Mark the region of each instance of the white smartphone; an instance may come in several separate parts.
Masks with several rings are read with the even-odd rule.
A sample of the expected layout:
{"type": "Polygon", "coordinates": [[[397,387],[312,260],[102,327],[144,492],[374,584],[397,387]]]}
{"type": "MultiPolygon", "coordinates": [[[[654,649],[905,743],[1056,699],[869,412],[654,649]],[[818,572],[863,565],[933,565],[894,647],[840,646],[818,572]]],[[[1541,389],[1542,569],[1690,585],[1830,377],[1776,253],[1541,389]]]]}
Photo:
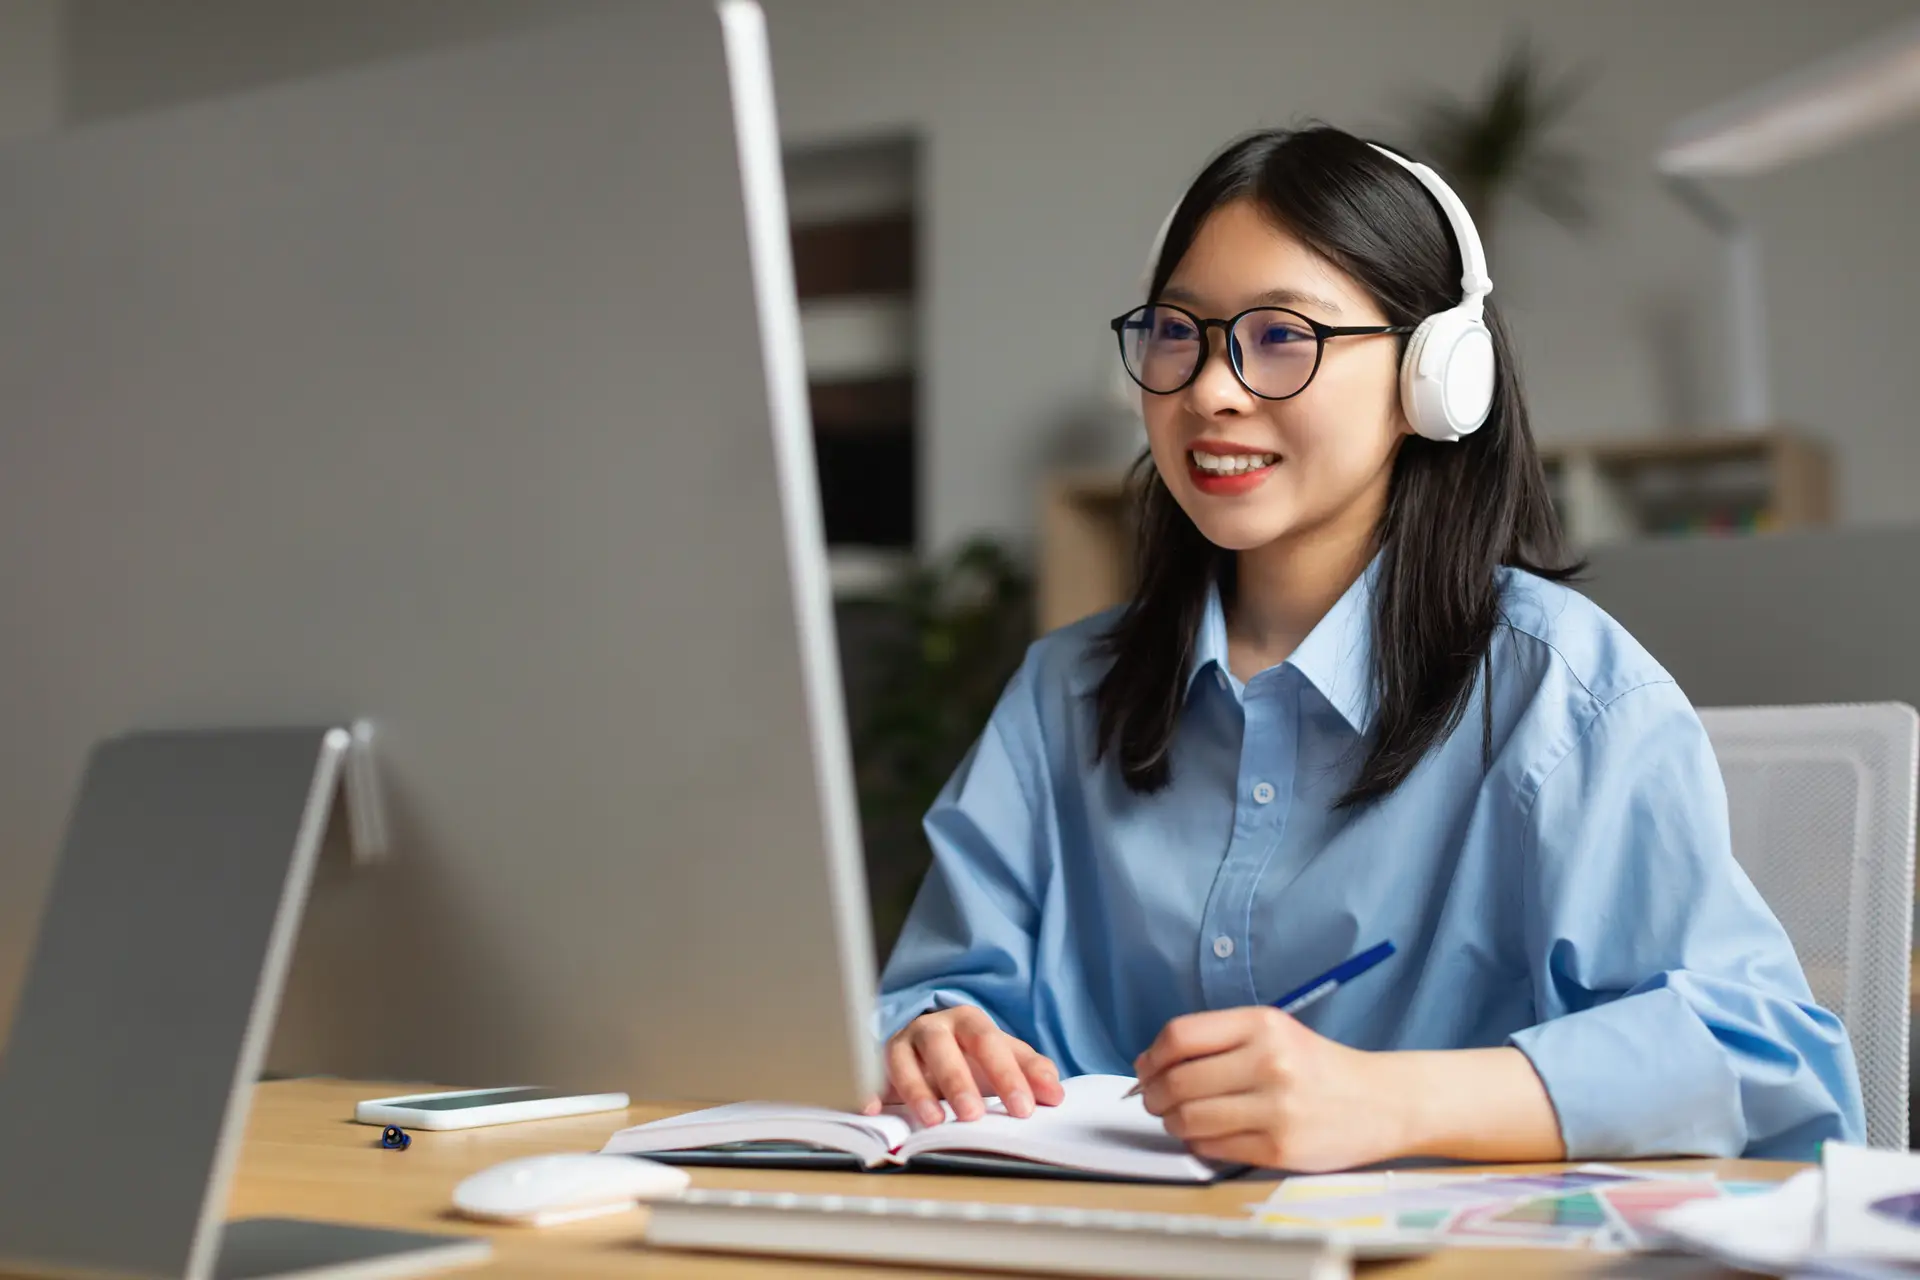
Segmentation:
{"type": "Polygon", "coordinates": [[[354,1119],[362,1124],[433,1130],[453,1130],[624,1109],[630,1104],[627,1093],[578,1094],[538,1087],[512,1086],[497,1088],[407,1095],[362,1101],[356,1105],[354,1119]]]}

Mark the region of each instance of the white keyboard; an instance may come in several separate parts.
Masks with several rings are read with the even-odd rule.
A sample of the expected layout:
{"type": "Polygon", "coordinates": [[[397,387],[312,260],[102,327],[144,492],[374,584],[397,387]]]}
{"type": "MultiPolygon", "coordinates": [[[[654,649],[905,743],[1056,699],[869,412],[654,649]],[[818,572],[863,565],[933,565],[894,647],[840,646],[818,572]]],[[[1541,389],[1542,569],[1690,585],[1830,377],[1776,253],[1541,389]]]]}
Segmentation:
{"type": "MultiPolygon", "coordinates": [[[[1234,1278],[1329,1280],[1350,1275],[1356,1241],[1337,1233],[1233,1218],[897,1197],[815,1195],[694,1188],[678,1199],[651,1204],[647,1242],[666,1247],[1039,1272],[1228,1280],[1234,1278]]],[[[1366,1257],[1410,1256],[1431,1251],[1431,1242],[1367,1240],[1362,1251],[1366,1257]]]]}
{"type": "MultiPolygon", "coordinates": [[[[1302,1228],[1265,1224],[1251,1220],[1191,1214],[1171,1214],[935,1199],[822,1195],[689,1188],[679,1200],[682,1205],[779,1211],[801,1215],[834,1215],[841,1219],[886,1218],[972,1223],[1040,1224],[1155,1234],[1193,1235],[1224,1239],[1300,1239],[1302,1228]]],[[[1307,1231],[1316,1240],[1326,1233],[1307,1231]]]]}

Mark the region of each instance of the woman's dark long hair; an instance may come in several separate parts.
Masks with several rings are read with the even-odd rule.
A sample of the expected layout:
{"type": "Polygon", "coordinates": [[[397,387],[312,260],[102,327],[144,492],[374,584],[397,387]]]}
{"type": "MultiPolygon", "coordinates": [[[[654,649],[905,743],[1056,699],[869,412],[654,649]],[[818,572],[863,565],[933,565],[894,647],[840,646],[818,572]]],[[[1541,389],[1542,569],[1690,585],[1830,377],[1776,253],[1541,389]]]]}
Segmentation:
{"type": "MultiPolygon", "coordinates": [[[[1341,805],[1354,805],[1389,794],[1463,718],[1480,668],[1491,678],[1491,640],[1500,615],[1498,567],[1517,566],[1556,580],[1573,577],[1536,450],[1508,333],[1490,303],[1486,315],[1496,350],[1496,387],[1489,417],[1479,429],[1454,444],[1408,437],[1394,462],[1385,512],[1374,538],[1381,564],[1374,594],[1373,684],[1375,711],[1365,758],[1341,805]]],[[[1410,173],[1354,136],[1330,127],[1245,136],[1215,158],[1193,182],[1172,217],[1152,275],[1149,299],[1158,297],[1209,213],[1243,198],[1366,288],[1394,325],[1409,325],[1459,302],[1463,266],[1449,226],[1437,202],[1410,173]]],[[[1235,555],[1209,542],[1180,507],[1146,456],[1139,468],[1138,581],[1133,600],[1099,643],[1111,663],[1095,693],[1099,755],[1114,752],[1129,788],[1142,793],[1164,788],[1198,630],[1211,585],[1232,605],[1235,555]]],[[[1484,707],[1484,752],[1491,753],[1491,700],[1484,707]]]]}

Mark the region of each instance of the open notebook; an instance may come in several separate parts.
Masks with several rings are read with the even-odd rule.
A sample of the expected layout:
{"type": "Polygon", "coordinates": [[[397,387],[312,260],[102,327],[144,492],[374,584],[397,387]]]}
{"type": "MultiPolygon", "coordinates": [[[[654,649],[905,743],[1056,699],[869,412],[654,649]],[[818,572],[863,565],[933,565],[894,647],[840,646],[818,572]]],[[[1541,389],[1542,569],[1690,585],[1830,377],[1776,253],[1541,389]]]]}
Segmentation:
{"type": "Polygon", "coordinates": [[[876,1170],[907,1168],[920,1171],[1012,1173],[1204,1184],[1240,1171],[1198,1159],[1146,1112],[1141,1099],[1121,1096],[1135,1083],[1131,1077],[1088,1075],[1063,1081],[1065,1101],[1057,1107],[1038,1107],[1029,1118],[1012,1118],[996,1098],[987,1099],[987,1115],[973,1122],[950,1121],[927,1127],[895,1107],[873,1116],[816,1108],[746,1102],[712,1108],[620,1130],[602,1148],[607,1153],[647,1155],[673,1162],[802,1166],[827,1164],[876,1170]]]}

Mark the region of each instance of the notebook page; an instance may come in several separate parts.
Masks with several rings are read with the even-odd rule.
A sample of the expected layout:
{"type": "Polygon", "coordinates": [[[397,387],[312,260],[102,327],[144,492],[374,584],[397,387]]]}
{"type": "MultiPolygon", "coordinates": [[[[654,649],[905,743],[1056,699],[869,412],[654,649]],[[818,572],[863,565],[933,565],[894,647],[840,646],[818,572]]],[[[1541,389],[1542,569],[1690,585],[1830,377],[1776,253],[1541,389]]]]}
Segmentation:
{"type": "Polygon", "coordinates": [[[997,1098],[987,1100],[988,1114],[973,1122],[954,1121],[931,1127],[917,1125],[900,1150],[903,1157],[938,1151],[978,1151],[1093,1172],[1170,1181],[1212,1182],[1217,1172],[1165,1131],[1161,1121],[1146,1112],[1142,1099],[1121,1097],[1136,1082],[1129,1076],[1080,1076],[1063,1081],[1065,1099],[1059,1107],[1037,1107],[1028,1119],[1011,1117],[997,1098]]]}
{"type": "Polygon", "coordinates": [[[899,1115],[866,1116],[824,1108],[749,1102],[709,1108],[630,1127],[616,1132],[601,1149],[608,1154],[643,1154],[743,1142],[778,1141],[800,1142],[850,1153],[870,1165],[884,1162],[891,1151],[906,1141],[912,1126],[899,1115]]]}

